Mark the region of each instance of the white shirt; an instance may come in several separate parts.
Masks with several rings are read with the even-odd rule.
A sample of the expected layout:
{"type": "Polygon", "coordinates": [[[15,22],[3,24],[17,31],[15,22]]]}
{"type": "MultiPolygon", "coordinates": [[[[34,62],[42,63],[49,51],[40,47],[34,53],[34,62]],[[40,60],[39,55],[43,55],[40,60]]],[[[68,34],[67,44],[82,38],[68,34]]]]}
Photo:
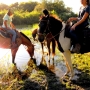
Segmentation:
{"type": "Polygon", "coordinates": [[[3,23],[2,27],[4,27],[5,29],[4,21],[7,20],[7,27],[10,27],[10,22],[12,22],[12,16],[10,16],[7,14],[5,14],[3,18],[3,23]]]}

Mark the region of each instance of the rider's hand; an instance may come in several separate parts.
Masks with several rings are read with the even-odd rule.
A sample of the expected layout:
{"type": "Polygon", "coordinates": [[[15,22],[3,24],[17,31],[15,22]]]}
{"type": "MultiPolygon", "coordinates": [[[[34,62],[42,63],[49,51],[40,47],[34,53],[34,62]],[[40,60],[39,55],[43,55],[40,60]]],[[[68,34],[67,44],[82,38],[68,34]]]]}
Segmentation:
{"type": "Polygon", "coordinates": [[[76,25],[74,24],[71,28],[71,30],[75,30],[76,25]]]}
{"type": "Polygon", "coordinates": [[[72,22],[73,21],[73,17],[72,17],[68,19],[68,22],[72,22]]]}

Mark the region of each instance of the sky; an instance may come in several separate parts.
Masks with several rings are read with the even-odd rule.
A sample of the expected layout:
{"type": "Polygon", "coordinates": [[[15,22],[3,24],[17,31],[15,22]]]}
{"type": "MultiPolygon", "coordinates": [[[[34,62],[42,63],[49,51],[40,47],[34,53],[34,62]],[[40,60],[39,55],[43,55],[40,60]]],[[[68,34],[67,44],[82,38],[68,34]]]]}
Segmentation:
{"type": "MultiPolygon", "coordinates": [[[[80,0],[63,0],[63,1],[65,4],[65,6],[70,7],[71,7],[74,12],[77,13],[78,13],[80,6],[80,0]]],[[[26,2],[31,1],[29,0],[0,0],[0,3],[4,3],[9,5],[16,2],[26,2]]],[[[30,0],[32,1],[39,1],[41,0],[30,0]]]]}

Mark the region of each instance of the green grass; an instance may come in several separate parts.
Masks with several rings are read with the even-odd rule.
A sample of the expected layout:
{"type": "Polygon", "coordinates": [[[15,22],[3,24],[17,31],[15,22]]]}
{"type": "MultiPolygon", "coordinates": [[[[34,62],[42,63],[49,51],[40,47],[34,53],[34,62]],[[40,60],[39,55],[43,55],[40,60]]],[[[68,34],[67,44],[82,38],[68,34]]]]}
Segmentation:
{"type": "MultiPolygon", "coordinates": [[[[0,83],[0,90],[25,90],[25,88],[27,87],[31,87],[29,86],[30,84],[30,83],[34,82],[34,83],[36,82],[41,85],[43,81],[43,79],[44,81],[46,77],[47,79],[49,83],[48,83],[52,88],[52,90],[55,90],[55,86],[56,87],[59,88],[60,86],[59,84],[55,83],[53,83],[56,79],[52,77],[54,75],[52,74],[49,78],[50,72],[48,75],[47,72],[48,71],[43,71],[38,69],[35,65],[34,63],[33,65],[33,61],[28,64],[29,66],[27,70],[21,74],[18,71],[16,67],[13,67],[13,73],[11,72],[6,73],[2,74],[1,70],[0,73],[0,77],[1,75],[0,82],[2,81],[2,83],[0,83]],[[25,80],[22,79],[26,77],[24,76],[28,76],[31,81],[27,81],[27,79],[23,79],[25,80]],[[37,72],[36,73],[32,73],[33,68],[34,69],[37,69],[37,72]],[[47,77],[45,76],[47,75],[47,77]],[[26,87],[24,86],[26,85],[26,87]],[[57,86],[58,84],[58,87],[57,86]]],[[[73,88],[77,86],[74,86],[76,85],[78,86],[86,83],[86,84],[89,83],[88,81],[90,81],[90,53],[86,53],[88,54],[82,54],[84,55],[78,54],[72,54],[72,59],[73,67],[81,71],[83,73],[80,76],[80,78],[77,83],[74,84],[74,82],[72,85],[67,82],[61,84],[61,87],[64,87],[68,89],[66,90],[73,90],[73,88]]],[[[27,26],[30,28],[22,28],[24,29],[20,31],[22,32],[29,37],[31,37],[32,30],[38,27],[38,25],[33,25],[32,27],[30,26],[31,27],[27,26]]],[[[57,50],[56,49],[56,54],[59,56],[61,56],[61,53],[57,50]]],[[[42,85],[42,89],[44,86],[46,87],[44,88],[48,88],[48,85],[42,85]]],[[[59,59],[64,59],[60,57],[59,59]]],[[[5,67],[0,67],[0,68],[4,68],[5,67]]],[[[33,89],[35,87],[34,85],[33,89]]],[[[56,89],[58,90],[60,89],[56,89]]],[[[65,90],[64,88],[63,90],[65,90]]],[[[74,90],[76,90],[75,88],[74,90]]]]}

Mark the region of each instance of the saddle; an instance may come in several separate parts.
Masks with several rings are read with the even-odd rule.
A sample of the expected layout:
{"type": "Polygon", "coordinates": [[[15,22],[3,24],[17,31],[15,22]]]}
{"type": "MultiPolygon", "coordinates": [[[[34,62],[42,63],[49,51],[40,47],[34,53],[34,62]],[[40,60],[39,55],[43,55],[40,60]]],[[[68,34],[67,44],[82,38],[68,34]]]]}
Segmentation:
{"type": "MultiPolygon", "coordinates": [[[[5,30],[7,29],[5,29],[0,26],[0,34],[2,37],[11,38],[12,38],[12,34],[9,33],[5,30]]],[[[16,29],[15,31],[17,35],[16,39],[17,38],[19,37],[18,31],[16,29]]]]}
{"type": "MultiPolygon", "coordinates": [[[[4,28],[0,27],[0,36],[4,37],[5,38],[11,38],[12,40],[12,34],[8,33],[4,28]]],[[[18,31],[16,30],[15,29],[16,35],[16,42],[19,46],[21,44],[18,42],[21,42],[20,37],[20,35],[18,31]]]]}
{"type": "MultiPolygon", "coordinates": [[[[78,38],[80,42],[81,48],[80,53],[85,53],[90,52],[90,27],[88,26],[84,28],[80,34],[80,37],[78,38]]],[[[71,38],[70,36],[70,32],[69,34],[70,30],[70,26],[68,25],[66,25],[64,35],[64,37],[71,38]]],[[[73,42],[75,41],[71,39],[71,47],[73,44],[72,42],[73,42]]]]}

